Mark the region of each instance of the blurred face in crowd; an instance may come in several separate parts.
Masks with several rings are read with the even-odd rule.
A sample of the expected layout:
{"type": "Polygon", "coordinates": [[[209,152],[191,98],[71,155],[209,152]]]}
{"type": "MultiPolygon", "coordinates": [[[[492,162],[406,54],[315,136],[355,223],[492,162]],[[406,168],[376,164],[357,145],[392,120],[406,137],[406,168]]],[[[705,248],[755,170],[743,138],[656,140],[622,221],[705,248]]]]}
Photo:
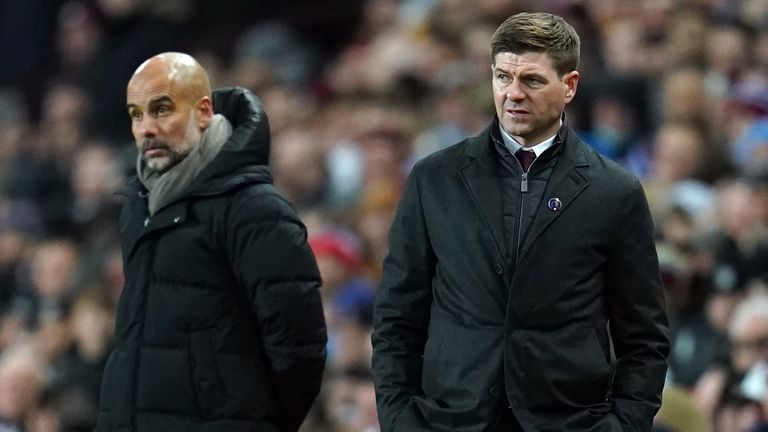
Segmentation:
{"type": "Polygon", "coordinates": [[[731,331],[732,347],[731,351],[733,366],[735,370],[742,373],[747,371],[755,364],[760,361],[768,361],[768,316],[760,314],[756,314],[731,331]]]}
{"type": "Polygon", "coordinates": [[[71,181],[74,194],[78,199],[103,199],[112,195],[112,191],[116,189],[120,178],[120,172],[116,158],[110,148],[100,144],[87,145],[80,153],[80,156],[75,160],[71,174],[71,181]]]}
{"type": "Polygon", "coordinates": [[[749,61],[749,41],[744,31],[736,26],[726,26],[722,27],[709,28],[706,34],[706,47],[707,63],[717,72],[730,77],[738,73],[747,67],[749,61]]]}
{"type": "Polygon", "coordinates": [[[207,76],[198,63],[189,56],[177,53],[166,53],[153,57],[139,67],[130,81],[127,90],[127,106],[132,125],[132,132],[138,149],[149,169],[161,174],[177,164],[187,156],[200,140],[203,131],[208,125],[212,117],[212,106],[207,76]]]}
{"type": "Polygon", "coordinates": [[[663,110],[666,117],[671,118],[690,121],[695,121],[700,119],[708,105],[705,87],[702,73],[696,69],[688,68],[684,68],[671,71],[664,74],[662,81],[662,100],[663,110]]]}
{"type": "Polygon", "coordinates": [[[78,262],[78,251],[74,244],[68,241],[49,241],[41,244],[34,252],[31,264],[33,269],[32,276],[37,294],[44,298],[51,299],[62,298],[69,287],[78,262]]]}
{"type": "Polygon", "coordinates": [[[525,52],[521,54],[503,52],[496,55],[492,67],[492,85],[496,112],[502,127],[523,146],[532,146],[554,135],[559,128],[561,115],[565,107],[573,98],[576,92],[579,76],[578,71],[571,71],[562,75],[558,74],[549,56],[542,52],[525,52]]]}
{"type": "Polygon", "coordinates": [[[303,130],[288,130],[273,139],[272,165],[275,173],[275,183],[295,203],[300,206],[305,206],[314,202],[323,194],[323,188],[326,182],[326,176],[325,155],[322,148],[317,144],[316,137],[310,132],[303,130]]]}
{"type": "Polygon", "coordinates": [[[703,148],[703,138],[696,129],[682,125],[670,124],[662,127],[656,134],[656,150],[654,167],[657,177],[661,180],[667,182],[674,182],[694,177],[701,163],[703,148]]]}
{"type": "Polygon", "coordinates": [[[26,353],[15,353],[0,359],[0,418],[14,422],[21,421],[32,408],[35,402],[39,388],[42,383],[42,373],[40,364],[36,358],[31,357],[26,353]]]}
{"type": "Polygon", "coordinates": [[[752,191],[749,186],[743,182],[737,181],[727,183],[718,190],[717,200],[717,204],[719,219],[719,223],[724,232],[738,241],[748,241],[754,237],[755,228],[761,223],[759,219],[761,207],[759,202],[755,203],[755,198],[752,191]]]}

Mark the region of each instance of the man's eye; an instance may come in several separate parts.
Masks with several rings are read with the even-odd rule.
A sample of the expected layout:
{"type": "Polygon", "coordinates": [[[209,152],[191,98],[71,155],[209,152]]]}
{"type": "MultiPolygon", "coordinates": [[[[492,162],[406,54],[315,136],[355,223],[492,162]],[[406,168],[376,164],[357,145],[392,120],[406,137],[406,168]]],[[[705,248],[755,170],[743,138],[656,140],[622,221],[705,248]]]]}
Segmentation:
{"type": "Polygon", "coordinates": [[[157,111],[158,115],[164,115],[168,113],[169,111],[170,110],[166,107],[162,106],[163,107],[159,107],[157,111]]]}
{"type": "Polygon", "coordinates": [[[496,76],[499,81],[506,81],[508,77],[506,74],[500,74],[502,73],[496,75],[496,76]]]}
{"type": "Polygon", "coordinates": [[[142,116],[141,112],[140,112],[137,111],[129,113],[131,119],[136,120],[141,120],[142,116]]]}

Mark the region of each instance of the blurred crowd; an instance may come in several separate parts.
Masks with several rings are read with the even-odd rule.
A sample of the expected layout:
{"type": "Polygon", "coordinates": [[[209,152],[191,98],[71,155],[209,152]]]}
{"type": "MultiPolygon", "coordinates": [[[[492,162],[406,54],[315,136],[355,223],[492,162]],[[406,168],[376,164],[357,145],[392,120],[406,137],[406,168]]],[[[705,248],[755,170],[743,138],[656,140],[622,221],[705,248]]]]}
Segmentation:
{"type": "Polygon", "coordinates": [[[371,309],[392,220],[408,170],[419,158],[480,132],[492,119],[489,42],[494,29],[509,15],[526,9],[562,14],[582,37],[581,81],[576,99],[568,108],[568,121],[591,146],[628,168],[643,181],[655,220],[673,341],[663,406],[655,422],[658,432],[768,432],[768,2],[761,0],[335,0],[324,1],[168,0],[0,0],[0,208],[0,432],[91,431],[97,408],[101,371],[110,349],[117,300],[123,285],[117,219],[120,201],[113,193],[136,164],[125,105],[125,84],[136,67],[150,55],[169,50],[189,52],[208,70],[214,87],[239,85],[250,88],[263,100],[272,127],[271,163],[277,187],[292,201],[306,223],[324,281],[322,289],[329,334],[327,374],[321,395],[303,429],[310,432],[378,432],[370,364],[371,309]]]}

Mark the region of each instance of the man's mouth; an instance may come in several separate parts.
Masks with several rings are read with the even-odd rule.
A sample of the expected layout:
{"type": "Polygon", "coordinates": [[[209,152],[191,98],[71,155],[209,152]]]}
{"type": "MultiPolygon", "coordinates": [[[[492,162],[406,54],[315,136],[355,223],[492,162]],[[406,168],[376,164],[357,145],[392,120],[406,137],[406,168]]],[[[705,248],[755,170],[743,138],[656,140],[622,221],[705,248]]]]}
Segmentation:
{"type": "Polygon", "coordinates": [[[163,156],[166,152],[166,150],[162,148],[154,147],[156,148],[150,148],[146,149],[143,153],[145,158],[151,158],[163,156]]]}
{"type": "Polygon", "coordinates": [[[530,113],[526,110],[520,109],[507,109],[506,112],[510,115],[514,117],[527,115],[530,113]]]}
{"type": "Polygon", "coordinates": [[[142,152],[145,158],[149,158],[162,156],[169,151],[168,147],[164,145],[156,143],[145,143],[142,148],[142,152]]]}

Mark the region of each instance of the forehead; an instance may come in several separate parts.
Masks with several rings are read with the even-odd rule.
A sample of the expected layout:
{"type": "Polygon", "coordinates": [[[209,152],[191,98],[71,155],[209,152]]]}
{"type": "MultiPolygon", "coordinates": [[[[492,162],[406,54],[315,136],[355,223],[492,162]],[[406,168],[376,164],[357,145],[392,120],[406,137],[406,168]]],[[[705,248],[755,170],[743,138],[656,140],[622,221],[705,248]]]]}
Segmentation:
{"type": "Polygon", "coordinates": [[[179,87],[167,68],[155,67],[148,67],[139,71],[132,77],[127,86],[127,103],[135,105],[142,105],[160,97],[168,97],[175,102],[181,95],[179,87]]]}
{"type": "Polygon", "coordinates": [[[527,70],[533,70],[542,72],[555,71],[554,66],[550,57],[547,53],[541,52],[526,52],[522,53],[503,52],[496,54],[494,60],[494,67],[504,69],[518,69],[523,68],[527,70]]]}

